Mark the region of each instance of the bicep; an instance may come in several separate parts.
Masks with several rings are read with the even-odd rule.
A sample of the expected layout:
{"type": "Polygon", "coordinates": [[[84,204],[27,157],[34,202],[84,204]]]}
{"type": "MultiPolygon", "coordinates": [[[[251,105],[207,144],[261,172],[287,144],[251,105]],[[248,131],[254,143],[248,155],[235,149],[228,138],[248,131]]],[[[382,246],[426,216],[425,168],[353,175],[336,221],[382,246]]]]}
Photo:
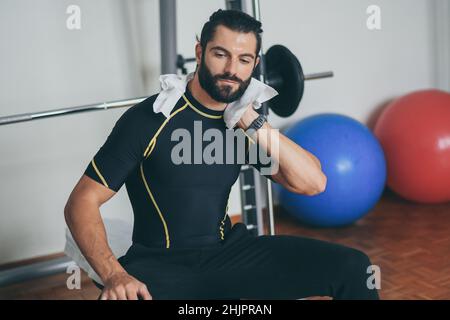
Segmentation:
{"type": "Polygon", "coordinates": [[[84,174],[80,179],[74,188],[69,198],[68,205],[77,201],[81,201],[93,203],[99,207],[113,197],[116,193],[116,192],[104,186],[103,184],[99,183],[88,176],[84,174]]]}

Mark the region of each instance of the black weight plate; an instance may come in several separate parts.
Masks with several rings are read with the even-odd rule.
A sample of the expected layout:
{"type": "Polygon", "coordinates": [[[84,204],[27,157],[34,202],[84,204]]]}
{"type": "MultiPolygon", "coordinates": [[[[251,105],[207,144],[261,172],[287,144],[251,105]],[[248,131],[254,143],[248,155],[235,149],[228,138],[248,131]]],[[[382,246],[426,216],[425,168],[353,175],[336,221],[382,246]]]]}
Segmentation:
{"type": "Polygon", "coordinates": [[[272,86],[278,91],[279,95],[268,101],[269,108],[275,112],[278,116],[285,117],[291,116],[297,109],[302,98],[304,90],[304,74],[300,62],[292,52],[287,48],[281,45],[274,45],[265,53],[266,80],[268,84],[272,86]]]}

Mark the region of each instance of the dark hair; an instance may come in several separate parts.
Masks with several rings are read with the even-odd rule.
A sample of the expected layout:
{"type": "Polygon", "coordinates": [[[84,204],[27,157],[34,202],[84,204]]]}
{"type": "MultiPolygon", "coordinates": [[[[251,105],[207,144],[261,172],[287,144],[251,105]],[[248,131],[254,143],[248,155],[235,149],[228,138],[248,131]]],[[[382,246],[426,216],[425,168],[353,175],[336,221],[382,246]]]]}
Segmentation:
{"type": "Polygon", "coordinates": [[[258,55],[261,47],[261,34],[263,31],[261,22],[260,22],[244,12],[236,10],[225,10],[219,9],[210,16],[209,21],[204,24],[201,33],[200,44],[203,49],[205,49],[207,44],[214,36],[217,26],[222,25],[232,30],[244,33],[248,33],[252,32],[255,36],[257,41],[256,51],[256,55],[258,55]]]}

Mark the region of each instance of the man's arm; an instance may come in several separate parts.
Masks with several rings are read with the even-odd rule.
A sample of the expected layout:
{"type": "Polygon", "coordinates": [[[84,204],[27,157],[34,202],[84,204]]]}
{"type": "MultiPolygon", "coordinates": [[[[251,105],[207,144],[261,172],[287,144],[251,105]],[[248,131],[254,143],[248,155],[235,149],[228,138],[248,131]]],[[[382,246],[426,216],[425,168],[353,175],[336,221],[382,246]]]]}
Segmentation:
{"type": "Polygon", "coordinates": [[[127,273],[116,259],[108,244],[105,228],[100,213],[100,209],[101,205],[113,197],[116,193],[88,177],[89,176],[83,175],[75,187],[70,196],[64,209],[65,219],[75,241],[86,259],[102,280],[104,285],[104,289],[102,293],[101,299],[137,299],[138,295],[145,299],[152,299],[145,285],[129,275],[127,273]]]}
{"type": "MultiPolygon", "coordinates": [[[[327,179],[321,169],[320,161],[312,154],[298,145],[287,137],[275,130],[266,122],[261,129],[256,131],[255,142],[259,144],[274,161],[278,162],[280,170],[271,176],[274,181],[282,185],[289,191],[300,194],[313,195],[319,194],[325,190],[327,179]],[[278,146],[273,146],[272,143],[278,143],[278,146]],[[278,150],[278,152],[272,152],[272,150],[278,150]]],[[[259,115],[250,105],[239,121],[238,126],[243,129],[247,129],[250,125],[259,115]]]]}

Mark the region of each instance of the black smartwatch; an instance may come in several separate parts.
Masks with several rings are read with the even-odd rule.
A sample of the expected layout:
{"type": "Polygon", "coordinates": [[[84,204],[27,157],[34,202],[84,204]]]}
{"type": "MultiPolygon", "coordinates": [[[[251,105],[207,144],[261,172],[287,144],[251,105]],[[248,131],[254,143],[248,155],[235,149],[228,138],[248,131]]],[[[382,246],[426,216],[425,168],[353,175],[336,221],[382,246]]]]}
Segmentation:
{"type": "Polygon", "coordinates": [[[256,131],[262,127],[267,120],[267,119],[266,115],[262,114],[260,114],[250,125],[245,132],[248,135],[253,138],[256,133],[256,131]]]}

